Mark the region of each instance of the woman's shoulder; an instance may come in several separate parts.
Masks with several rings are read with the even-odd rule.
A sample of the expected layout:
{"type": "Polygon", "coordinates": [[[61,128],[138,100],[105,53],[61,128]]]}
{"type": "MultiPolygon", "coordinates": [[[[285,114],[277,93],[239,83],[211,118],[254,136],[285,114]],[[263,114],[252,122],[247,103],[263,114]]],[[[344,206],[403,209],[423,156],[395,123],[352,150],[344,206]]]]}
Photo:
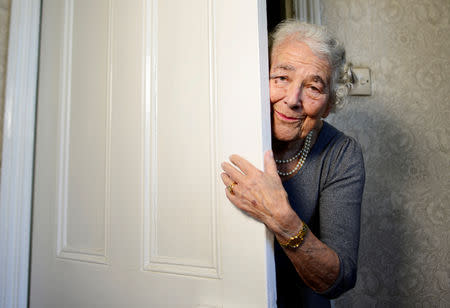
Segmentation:
{"type": "Polygon", "coordinates": [[[358,141],[352,137],[349,136],[332,125],[324,121],[323,126],[319,134],[318,139],[316,143],[319,152],[323,154],[343,150],[350,151],[362,152],[361,147],[358,141]]]}
{"type": "Polygon", "coordinates": [[[356,139],[345,134],[330,124],[324,122],[322,139],[320,145],[317,150],[318,151],[317,155],[320,156],[321,182],[321,187],[325,187],[328,183],[336,181],[343,178],[350,179],[357,179],[357,182],[364,186],[365,176],[365,169],[362,149],[359,143],[356,139]]]}
{"type": "Polygon", "coordinates": [[[323,171],[328,170],[335,170],[343,168],[345,169],[351,166],[362,173],[364,169],[364,161],[362,149],[358,141],[354,138],[347,135],[328,123],[324,122],[324,124],[318,138],[315,156],[317,157],[320,162],[323,171]]]}

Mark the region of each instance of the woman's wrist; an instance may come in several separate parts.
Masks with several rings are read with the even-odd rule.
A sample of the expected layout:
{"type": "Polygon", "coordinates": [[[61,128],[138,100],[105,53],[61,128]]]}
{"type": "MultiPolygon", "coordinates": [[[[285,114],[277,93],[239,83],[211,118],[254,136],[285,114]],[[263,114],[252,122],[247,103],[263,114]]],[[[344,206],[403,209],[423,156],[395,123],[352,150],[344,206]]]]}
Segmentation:
{"type": "Polygon", "coordinates": [[[303,222],[302,227],[299,231],[295,236],[291,236],[288,241],[282,241],[278,239],[279,244],[283,247],[285,248],[294,249],[298,248],[303,242],[305,238],[308,231],[308,226],[304,223],[303,222]]]}
{"type": "Polygon", "coordinates": [[[297,222],[299,223],[292,224],[290,228],[282,229],[280,232],[274,233],[276,238],[280,243],[284,243],[288,242],[291,238],[295,237],[303,227],[304,225],[305,224],[301,221],[297,222]]]}
{"type": "Polygon", "coordinates": [[[277,220],[277,227],[272,231],[277,239],[282,242],[286,242],[292,237],[298,234],[299,230],[303,227],[303,222],[293,210],[289,205],[289,210],[285,213],[281,215],[277,220]]]}

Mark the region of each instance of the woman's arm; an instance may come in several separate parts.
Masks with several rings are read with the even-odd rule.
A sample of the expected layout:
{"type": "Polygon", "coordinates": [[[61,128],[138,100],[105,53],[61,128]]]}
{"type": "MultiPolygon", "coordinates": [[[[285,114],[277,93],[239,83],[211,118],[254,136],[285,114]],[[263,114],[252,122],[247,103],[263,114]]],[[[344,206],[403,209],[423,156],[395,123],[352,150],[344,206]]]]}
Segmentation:
{"type": "MultiPolygon", "coordinates": [[[[225,172],[222,176],[223,182],[228,186],[235,182],[232,194],[227,188],[226,193],[229,200],[236,206],[256,219],[264,223],[280,242],[287,242],[291,236],[295,236],[304,224],[290,206],[287,196],[277,172],[276,165],[271,152],[266,152],[264,160],[265,172],[260,171],[244,159],[236,155],[230,156],[230,161],[242,171],[240,171],[228,163],[223,163],[222,167],[225,172]]],[[[339,274],[339,258],[333,250],[318,239],[309,229],[302,245],[295,249],[285,248],[285,252],[295,267],[298,273],[307,285],[317,292],[322,292],[332,286],[339,274]]]]}
{"type": "MultiPolygon", "coordinates": [[[[326,297],[333,298],[354,286],[356,279],[356,263],[359,238],[359,219],[362,194],[362,186],[364,182],[364,169],[361,151],[357,143],[349,139],[343,143],[329,159],[327,177],[321,184],[321,193],[319,202],[320,224],[320,239],[309,229],[302,243],[297,249],[284,248],[285,252],[295,267],[299,275],[310,288],[326,297]]],[[[233,185],[233,194],[227,189],[227,196],[232,203],[242,210],[263,223],[272,231],[279,242],[286,243],[290,237],[295,236],[304,224],[291,207],[285,190],[277,173],[277,168],[271,153],[267,152],[264,159],[265,171],[260,171],[244,159],[236,155],[231,156],[230,160],[239,170],[227,162],[222,164],[224,171],[222,178],[227,187],[236,181],[237,185],[233,185]]]]}
{"type": "MultiPolygon", "coordinates": [[[[308,229],[303,241],[298,248],[283,247],[284,251],[291,261],[302,280],[313,290],[319,293],[326,291],[331,287],[339,276],[340,264],[339,258],[335,251],[321,241],[308,229]]],[[[298,222],[291,224],[290,229],[295,231],[290,231],[286,230],[282,235],[274,233],[277,240],[281,243],[285,243],[289,241],[289,237],[286,237],[286,234],[296,235],[303,226],[303,222],[298,217],[294,211],[291,217],[298,222]]]]}

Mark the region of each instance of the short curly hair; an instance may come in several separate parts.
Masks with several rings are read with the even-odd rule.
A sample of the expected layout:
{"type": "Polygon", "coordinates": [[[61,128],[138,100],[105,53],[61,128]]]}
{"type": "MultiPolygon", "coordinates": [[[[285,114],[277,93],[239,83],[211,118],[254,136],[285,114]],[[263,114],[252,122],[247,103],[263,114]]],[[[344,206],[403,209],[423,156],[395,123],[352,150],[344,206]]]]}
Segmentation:
{"type": "Polygon", "coordinates": [[[327,60],[331,68],[330,85],[330,90],[329,103],[332,111],[334,111],[337,104],[340,104],[344,98],[347,90],[343,91],[343,87],[348,87],[348,84],[339,83],[343,78],[346,67],[346,61],[345,48],[328,31],[325,27],[298,21],[294,19],[287,19],[277,25],[269,37],[269,49],[270,59],[272,56],[272,51],[280,45],[287,39],[294,39],[304,43],[319,57],[327,60]]]}

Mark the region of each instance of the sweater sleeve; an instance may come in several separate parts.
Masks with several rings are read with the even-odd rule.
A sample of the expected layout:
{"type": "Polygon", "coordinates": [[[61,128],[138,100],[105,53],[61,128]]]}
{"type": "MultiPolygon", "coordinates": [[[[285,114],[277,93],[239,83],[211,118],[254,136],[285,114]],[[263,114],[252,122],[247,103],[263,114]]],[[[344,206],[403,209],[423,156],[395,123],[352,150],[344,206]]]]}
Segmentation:
{"type": "Polygon", "coordinates": [[[351,138],[345,136],[337,142],[325,160],[323,166],[319,202],[319,239],[335,251],[339,257],[340,267],[338,278],[330,288],[320,294],[328,298],[336,298],[348,290],[354,287],[356,280],[358,252],[360,232],[360,212],[365,179],[364,163],[361,148],[358,142],[351,138]]]}

